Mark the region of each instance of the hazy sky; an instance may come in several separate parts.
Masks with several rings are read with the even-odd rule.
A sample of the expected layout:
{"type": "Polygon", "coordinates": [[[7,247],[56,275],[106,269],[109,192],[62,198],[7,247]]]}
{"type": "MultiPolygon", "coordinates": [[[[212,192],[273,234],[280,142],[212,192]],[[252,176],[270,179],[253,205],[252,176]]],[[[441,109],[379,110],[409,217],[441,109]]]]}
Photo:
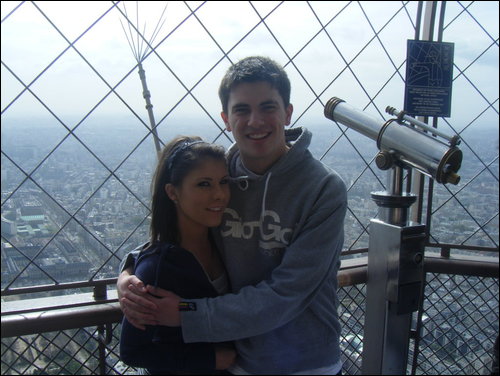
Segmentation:
{"type": "MultiPolygon", "coordinates": [[[[406,40],[414,38],[414,27],[418,2],[411,2],[404,9],[401,2],[344,2],[340,1],[292,2],[211,2],[169,2],[164,17],[165,21],[153,44],[158,46],[157,55],[152,54],[143,62],[157,122],[172,110],[165,122],[176,118],[209,119],[207,113],[219,123],[220,104],[216,92],[223,73],[231,63],[250,55],[267,55],[284,64],[292,82],[292,98],[296,118],[309,109],[301,118],[301,122],[329,122],[323,117],[322,105],[315,100],[317,94],[324,104],[332,96],[342,97],[356,107],[365,108],[376,94],[375,104],[383,110],[388,104],[402,109],[403,104],[406,49],[406,40]],[[312,43],[301,48],[316,35],[312,43]],[[187,94],[191,88],[194,98],[187,94]],[[241,43],[237,43],[253,29],[241,43]]],[[[95,120],[101,116],[130,116],[131,112],[109,88],[116,86],[116,93],[146,122],[147,117],[135,60],[120,23],[126,21],[112,2],[59,1],[27,2],[7,17],[20,2],[2,1],[1,50],[2,68],[1,93],[2,121],[29,116],[45,119],[53,117],[31,93],[26,91],[11,103],[24,89],[20,80],[63,121],[74,125],[85,116],[107,95],[106,99],[88,117],[95,120]],[[100,20],[85,33],[89,26],[102,16],[100,20]],[[44,17],[41,11],[50,19],[53,25],[44,17]]],[[[498,2],[474,2],[465,12],[469,2],[447,2],[444,41],[455,43],[455,63],[465,75],[455,68],[451,120],[459,130],[484,111],[480,120],[488,124],[498,122],[498,2]],[[481,89],[479,94],[470,83],[481,89]],[[470,15],[479,20],[482,29],[470,15]]],[[[125,2],[128,15],[150,39],[165,6],[165,2],[140,2],[136,16],[136,2],[125,2]]],[[[380,117],[372,106],[368,111],[380,117]]]]}

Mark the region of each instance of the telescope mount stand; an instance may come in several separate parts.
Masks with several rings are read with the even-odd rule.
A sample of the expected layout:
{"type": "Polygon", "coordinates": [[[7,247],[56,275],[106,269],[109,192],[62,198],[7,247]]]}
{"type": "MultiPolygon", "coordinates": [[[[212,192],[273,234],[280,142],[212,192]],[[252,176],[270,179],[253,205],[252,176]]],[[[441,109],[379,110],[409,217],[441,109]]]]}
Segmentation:
{"type": "Polygon", "coordinates": [[[404,375],[407,369],[408,353],[412,317],[412,313],[418,310],[419,298],[423,281],[423,262],[425,234],[425,225],[414,223],[408,223],[408,214],[410,206],[416,201],[416,196],[402,192],[403,168],[396,166],[391,169],[390,182],[390,192],[372,192],[371,196],[379,207],[379,219],[372,219],[370,223],[370,231],[368,257],[368,273],[362,361],[362,374],[367,375],[383,374],[404,375]]]}

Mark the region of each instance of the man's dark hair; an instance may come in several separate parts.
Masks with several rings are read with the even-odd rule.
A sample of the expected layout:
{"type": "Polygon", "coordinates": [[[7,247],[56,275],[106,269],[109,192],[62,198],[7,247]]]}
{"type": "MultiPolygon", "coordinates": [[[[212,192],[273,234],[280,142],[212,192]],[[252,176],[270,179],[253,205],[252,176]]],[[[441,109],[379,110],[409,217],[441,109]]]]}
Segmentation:
{"type": "Polygon", "coordinates": [[[285,108],[290,104],[290,97],[291,85],[284,68],[274,61],[266,57],[256,56],[251,56],[243,59],[230,67],[227,71],[221,82],[219,89],[219,95],[224,113],[228,113],[228,104],[230,92],[233,89],[240,83],[267,82],[278,91],[283,100],[285,108]]]}

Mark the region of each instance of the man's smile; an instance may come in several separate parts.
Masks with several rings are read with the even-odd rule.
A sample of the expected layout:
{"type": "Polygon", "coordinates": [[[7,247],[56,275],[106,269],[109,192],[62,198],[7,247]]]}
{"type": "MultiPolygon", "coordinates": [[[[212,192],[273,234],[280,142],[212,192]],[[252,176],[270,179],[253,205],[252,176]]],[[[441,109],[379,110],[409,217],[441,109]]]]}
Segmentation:
{"type": "Polygon", "coordinates": [[[247,137],[253,140],[260,140],[265,138],[271,134],[271,132],[267,132],[269,133],[254,133],[247,135],[247,137]]]}

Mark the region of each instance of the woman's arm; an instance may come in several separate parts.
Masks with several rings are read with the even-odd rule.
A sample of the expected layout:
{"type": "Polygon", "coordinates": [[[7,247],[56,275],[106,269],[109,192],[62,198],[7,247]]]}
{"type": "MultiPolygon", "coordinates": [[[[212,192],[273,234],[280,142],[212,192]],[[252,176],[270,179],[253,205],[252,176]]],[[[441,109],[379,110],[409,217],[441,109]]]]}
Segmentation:
{"type": "MultiPolygon", "coordinates": [[[[122,323],[122,329],[120,341],[120,355],[123,362],[129,366],[145,368],[155,372],[163,372],[161,371],[188,373],[209,373],[215,370],[224,370],[234,363],[236,356],[236,352],[232,347],[223,345],[215,345],[208,343],[196,343],[188,344],[164,342],[157,342],[153,341],[157,328],[148,326],[146,330],[140,330],[131,325],[125,318],[122,323]]],[[[167,328],[163,327],[162,330],[172,331],[172,337],[181,336],[180,329],[167,328]]]]}

